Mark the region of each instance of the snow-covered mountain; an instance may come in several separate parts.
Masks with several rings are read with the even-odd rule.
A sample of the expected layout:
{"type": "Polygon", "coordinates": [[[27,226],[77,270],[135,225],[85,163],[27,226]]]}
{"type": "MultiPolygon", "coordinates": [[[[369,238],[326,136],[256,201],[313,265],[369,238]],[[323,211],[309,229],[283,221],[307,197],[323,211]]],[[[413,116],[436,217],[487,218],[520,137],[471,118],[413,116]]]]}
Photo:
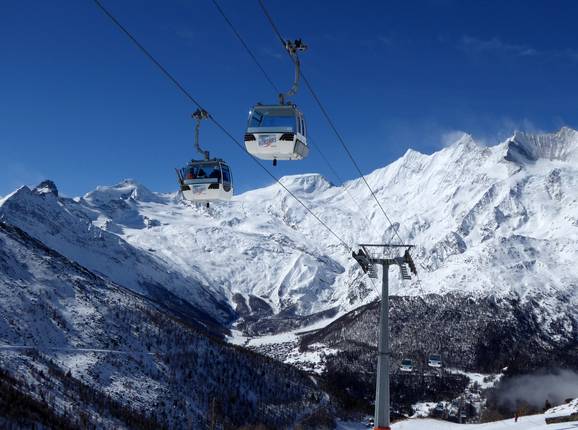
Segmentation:
{"type": "Polygon", "coordinates": [[[0,412],[0,428],[113,428],[117,429],[210,428],[211,419],[222,426],[238,428],[243,425],[261,423],[270,428],[285,427],[319,407],[322,394],[308,376],[291,367],[215,339],[192,327],[189,321],[174,317],[164,305],[104,279],[46,246],[17,227],[0,222],[0,412]]]}
{"type": "MultiPolygon", "coordinates": [[[[133,180],[127,180],[115,186],[101,187],[79,199],[59,199],[55,186],[47,181],[33,190],[23,187],[0,202],[0,218],[20,227],[54,249],[121,284],[145,294],[151,285],[166,289],[224,323],[234,318],[227,304],[247,318],[253,312],[260,316],[291,318],[326,311],[342,313],[375,299],[377,292],[360,273],[347,248],[340,243],[277,184],[237,196],[231,202],[215,204],[209,209],[197,208],[182,202],[177,195],[155,194],[133,180]]],[[[404,239],[417,245],[416,259],[421,267],[419,280],[405,283],[393,281],[392,294],[411,295],[454,292],[476,296],[516,296],[538,300],[543,304],[545,325],[578,306],[578,272],[575,265],[578,246],[578,132],[565,127],[556,133],[536,135],[520,133],[493,147],[482,146],[466,135],[450,146],[429,155],[410,150],[398,160],[365,176],[404,239]]],[[[392,230],[360,178],[337,187],[318,174],[283,177],[282,182],[352,247],[361,242],[385,242],[392,238],[392,230]]]]}
{"type": "MultiPolygon", "coordinates": [[[[165,304],[171,311],[216,332],[220,331],[223,325],[233,317],[233,311],[227,304],[217,299],[193,278],[187,277],[159,261],[150,252],[132,246],[121,237],[95,225],[101,215],[92,211],[74,200],[59,197],[55,184],[50,181],[44,181],[32,190],[24,186],[0,201],[0,220],[20,228],[46,245],[76,262],[118,284],[165,304]]],[[[122,199],[111,199],[109,205],[102,203],[102,210],[113,212],[117,210],[123,213],[125,222],[129,222],[128,218],[133,215],[128,206],[122,199]]],[[[136,196],[139,187],[131,187],[131,193],[136,196]]],[[[143,217],[135,215],[135,220],[143,217]]]]}
{"type": "MultiPolygon", "coordinates": [[[[279,335],[253,341],[236,335],[234,340],[289,362],[311,359],[319,363],[330,354],[327,365],[342,375],[353,375],[372,396],[378,285],[373,285],[351,258],[350,249],[342,244],[278,184],[254,190],[205,209],[182,201],[178,195],[156,193],[130,179],[113,186],[104,186],[75,199],[60,197],[55,184],[47,180],[32,189],[23,187],[0,199],[0,295],[0,341],[6,344],[31,344],[51,348],[91,348],[90,357],[75,358],[83,367],[77,376],[93,378],[83,382],[97,390],[117,382],[112,379],[95,379],[103,369],[94,349],[115,347],[119,341],[126,349],[145,349],[147,335],[137,331],[127,337],[123,333],[134,329],[130,319],[118,317],[120,307],[137,318],[139,328],[149,318],[173,321],[221,336],[234,328],[253,338],[304,327],[318,330],[303,337],[279,335]]],[[[365,176],[395,226],[390,226],[360,178],[338,186],[314,173],[281,178],[283,183],[347,244],[391,242],[396,228],[403,239],[416,245],[414,255],[420,274],[419,279],[401,283],[397,270],[391,269],[392,319],[394,362],[409,354],[422,363],[430,352],[442,352],[447,363],[467,369],[494,371],[510,363],[514,353],[522,367],[532,362],[543,363],[553,359],[565,364],[576,360],[578,340],[578,162],[578,132],[564,127],[558,133],[537,135],[518,133],[498,145],[486,147],[466,135],[450,146],[429,155],[410,150],[398,160],[365,176]]],[[[30,360],[16,351],[1,367],[39,373],[38,359],[44,372],[56,358],[54,352],[30,360]]],[[[168,378],[145,366],[150,385],[177,397],[169,364],[159,362],[168,378]]],[[[132,361],[104,361],[104,367],[123,377],[132,372],[132,361]]],[[[154,335],[156,343],[182,329],[157,327],[154,335]]],[[[77,366],[59,357],[56,364],[62,369],[77,366]]],[[[303,380],[296,389],[302,393],[313,390],[303,380]]],[[[202,415],[208,407],[206,393],[199,403],[202,415]]],[[[135,397],[146,410],[146,398],[135,397]]],[[[64,376],[52,384],[68,384],[64,376]]],[[[288,399],[273,399],[281,405],[288,399]]]]}

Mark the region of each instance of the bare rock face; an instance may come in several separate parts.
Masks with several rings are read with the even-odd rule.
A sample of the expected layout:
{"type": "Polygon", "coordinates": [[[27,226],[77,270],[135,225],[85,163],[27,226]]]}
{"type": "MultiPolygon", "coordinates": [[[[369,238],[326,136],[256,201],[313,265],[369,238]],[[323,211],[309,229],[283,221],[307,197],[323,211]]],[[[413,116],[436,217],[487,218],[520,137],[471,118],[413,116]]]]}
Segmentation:
{"type": "Polygon", "coordinates": [[[56,197],[58,197],[58,190],[55,183],[53,181],[49,180],[45,180],[38,185],[34,188],[33,193],[40,195],[46,194],[50,194],[56,197]]]}

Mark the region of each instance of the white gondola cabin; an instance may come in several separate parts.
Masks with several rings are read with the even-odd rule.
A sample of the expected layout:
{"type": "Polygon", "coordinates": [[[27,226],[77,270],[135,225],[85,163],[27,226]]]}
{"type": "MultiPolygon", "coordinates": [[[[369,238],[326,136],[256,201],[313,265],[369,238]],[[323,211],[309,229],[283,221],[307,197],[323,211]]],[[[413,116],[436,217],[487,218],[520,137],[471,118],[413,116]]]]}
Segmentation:
{"type": "Polygon", "coordinates": [[[428,358],[428,363],[427,363],[429,367],[437,368],[441,368],[442,366],[442,358],[440,354],[430,354],[428,358]]]}
{"type": "Polygon", "coordinates": [[[307,144],[307,135],[305,122],[303,114],[292,104],[270,105],[258,105],[251,110],[244,140],[247,151],[256,157],[265,160],[273,160],[274,164],[279,160],[300,160],[306,158],[309,152],[307,144]]]}
{"type": "Polygon", "coordinates": [[[218,159],[199,161],[193,160],[185,167],[177,171],[178,180],[183,197],[187,200],[198,203],[209,203],[215,201],[226,201],[231,199],[233,195],[233,184],[231,172],[228,165],[222,160],[218,159]]]}
{"type": "Polygon", "coordinates": [[[414,368],[413,361],[410,359],[406,358],[402,360],[400,367],[400,371],[409,373],[413,372],[414,368]]]}

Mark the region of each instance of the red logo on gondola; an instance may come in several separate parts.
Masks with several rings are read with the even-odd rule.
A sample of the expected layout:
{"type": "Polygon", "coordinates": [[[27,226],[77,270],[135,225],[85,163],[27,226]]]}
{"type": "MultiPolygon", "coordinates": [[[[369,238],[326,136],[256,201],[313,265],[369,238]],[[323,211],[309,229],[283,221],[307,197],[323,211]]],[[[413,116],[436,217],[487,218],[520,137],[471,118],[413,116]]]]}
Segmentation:
{"type": "Polygon", "coordinates": [[[260,135],[258,141],[259,146],[262,147],[272,147],[273,145],[277,140],[276,135],[260,135]]]}

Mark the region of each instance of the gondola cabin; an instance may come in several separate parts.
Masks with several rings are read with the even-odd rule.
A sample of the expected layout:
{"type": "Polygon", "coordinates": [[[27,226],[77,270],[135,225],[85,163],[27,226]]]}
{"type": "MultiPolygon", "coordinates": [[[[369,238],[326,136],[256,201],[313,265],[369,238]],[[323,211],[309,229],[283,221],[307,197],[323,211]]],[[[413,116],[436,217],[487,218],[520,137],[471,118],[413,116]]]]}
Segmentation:
{"type": "Polygon", "coordinates": [[[403,359],[400,366],[400,371],[409,373],[414,371],[413,361],[411,359],[405,358],[407,359],[403,359]]]}
{"type": "Polygon", "coordinates": [[[437,368],[441,368],[442,366],[442,358],[440,354],[430,354],[428,358],[428,366],[430,367],[437,368]]]}
{"type": "Polygon", "coordinates": [[[256,105],[250,112],[247,129],[244,140],[247,151],[256,157],[265,160],[273,160],[275,165],[276,160],[300,160],[306,158],[309,152],[304,116],[295,105],[289,104],[285,105],[256,105]]]}
{"type": "Polygon", "coordinates": [[[193,202],[206,203],[217,201],[230,200],[233,195],[233,184],[231,172],[228,165],[222,160],[215,159],[203,161],[192,161],[185,167],[177,171],[178,180],[182,194],[185,199],[193,202]]]}

